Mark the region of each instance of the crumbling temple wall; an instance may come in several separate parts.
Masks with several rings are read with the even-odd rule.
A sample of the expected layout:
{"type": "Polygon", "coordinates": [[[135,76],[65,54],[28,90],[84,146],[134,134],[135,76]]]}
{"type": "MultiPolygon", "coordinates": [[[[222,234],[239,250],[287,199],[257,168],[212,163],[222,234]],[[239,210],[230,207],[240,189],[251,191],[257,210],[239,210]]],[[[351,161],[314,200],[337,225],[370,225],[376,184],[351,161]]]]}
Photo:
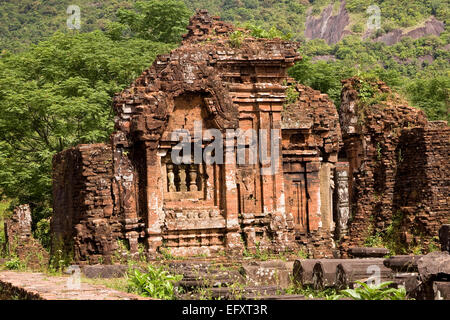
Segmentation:
{"type": "Polygon", "coordinates": [[[286,201],[286,210],[293,213],[296,239],[304,250],[313,258],[333,257],[335,223],[333,217],[333,207],[335,188],[334,175],[340,144],[342,140],[337,109],[328,96],[301,84],[293,86],[298,97],[294,103],[285,105],[282,115],[283,141],[282,146],[286,201]]]}
{"type": "Polygon", "coordinates": [[[52,227],[55,246],[59,241],[65,252],[72,250],[75,260],[89,263],[109,260],[118,246],[118,240],[125,240],[132,254],[138,253],[139,245],[144,246],[148,257],[153,258],[164,252],[177,256],[241,255],[245,250],[255,253],[261,250],[297,252],[301,250],[315,258],[335,257],[339,248],[345,254],[350,246],[362,246],[368,237],[398,230],[400,242],[428,243],[437,233],[438,226],[448,220],[448,125],[429,122],[423,112],[409,106],[382,82],[371,83],[354,78],[343,81],[342,102],[339,112],[328,96],[291,80],[286,71],[299,60],[298,43],[277,39],[254,38],[248,31],[236,28],[201,10],[192,18],[181,46],[168,54],[162,55],[127,88],[114,97],[115,127],[110,144],[82,145],[56,155],[53,162],[54,208],[52,227]],[[230,39],[230,32],[241,30],[241,39],[230,39]]]}
{"type": "MultiPolygon", "coordinates": [[[[206,11],[200,11],[192,18],[181,47],[158,57],[150,68],[114,98],[115,130],[111,137],[111,145],[80,146],[57,155],[54,160],[54,213],[53,232],[75,251],[75,259],[92,261],[111,254],[117,239],[127,239],[131,253],[137,253],[139,243],[144,245],[151,258],[165,250],[177,256],[213,255],[222,252],[240,254],[245,250],[295,251],[302,247],[315,257],[332,256],[334,224],[333,215],[334,172],[341,136],[336,108],[326,95],[300,85],[296,87],[298,100],[286,106],[286,91],[291,83],[286,70],[299,60],[298,43],[275,39],[254,39],[247,30],[240,30],[243,35],[241,41],[231,41],[229,35],[237,28],[208,15],[206,11]],[[223,163],[175,163],[172,156],[181,150],[179,137],[173,135],[178,129],[189,135],[188,144],[204,153],[217,141],[224,141],[223,163]],[[276,163],[265,163],[256,149],[256,162],[251,162],[250,151],[253,143],[247,132],[256,132],[258,142],[267,142],[266,156],[276,163]],[[238,161],[237,142],[243,138],[245,163],[238,161]],[[218,136],[210,137],[210,130],[217,130],[218,136]],[[195,134],[199,125],[200,138],[195,134]]],[[[184,156],[193,161],[195,152],[184,156]]]]}
{"type": "Polygon", "coordinates": [[[396,174],[396,181],[394,197],[393,210],[399,220],[401,241],[409,246],[419,245],[426,248],[432,243],[437,246],[436,238],[442,225],[450,223],[450,179],[449,175],[450,169],[450,128],[445,121],[428,122],[425,127],[413,128],[406,128],[402,130],[400,140],[396,151],[400,161],[396,174]]]}
{"type": "Polygon", "coordinates": [[[448,167],[449,159],[448,125],[442,123],[440,129],[432,129],[434,125],[428,122],[423,111],[408,106],[407,103],[391,92],[383,82],[365,83],[357,77],[343,81],[342,99],[340,118],[346,159],[349,163],[349,196],[351,204],[349,231],[342,241],[343,252],[351,245],[362,245],[369,237],[377,234],[392,236],[392,229],[403,228],[406,234],[414,233],[415,225],[408,219],[419,214],[421,207],[430,207],[427,214],[422,213],[422,218],[417,217],[412,219],[422,224],[420,228],[428,241],[436,235],[436,225],[444,222],[449,216],[448,193],[442,193],[448,187],[448,174],[442,174],[441,181],[437,181],[438,168],[448,167]],[[408,188],[420,189],[422,199],[414,199],[409,196],[408,188]],[[362,90],[372,93],[371,100],[363,101],[360,96],[362,90]],[[403,214],[404,220],[398,221],[403,214]],[[439,204],[437,211],[433,207],[439,204]],[[405,215],[401,212],[409,212],[405,215]]]}
{"type": "Polygon", "coordinates": [[[6,241],[5,244],[7,252],[11,255],[19,257],[30,269],[38,269],[47,264],[48,262],[48,253],[37,240],[33,238],[32,231],[32,219],[30,205],[21,205],[14,208],[12,216],[4,221],[4,227],[6,241]]]}
{"type": "Polygon", "coordinates": [[[95,263],[101,261],[108,261],[117,246],[117,241],[122,235],[122,222],[114,211],[114,204],[112,154],[110,146],[101,144],[81,145],[64,151],[54,156],[53,161],[53,184],[54,214],[51,221],[52,238],[52,251],[53,255],[57,249],[72,254],[75,261],[95,263]]]}

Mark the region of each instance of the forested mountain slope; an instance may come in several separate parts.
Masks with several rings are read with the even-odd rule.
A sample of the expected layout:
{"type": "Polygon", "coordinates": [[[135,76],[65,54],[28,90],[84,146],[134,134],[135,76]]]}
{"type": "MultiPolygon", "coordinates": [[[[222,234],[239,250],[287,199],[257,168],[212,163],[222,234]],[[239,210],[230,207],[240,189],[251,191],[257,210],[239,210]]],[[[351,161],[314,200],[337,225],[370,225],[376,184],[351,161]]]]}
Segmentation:
{"type": "MultiPolygon", "coordinates": [[[[305,33],[316,35],[322,30],[315,30],[312,21],[321,17],[330,18],[325,13],[329,11],[331,16],[347,15],[343,28],[346,34],[356,34],[362,37],[368,37],[366,21],[374,12],[366,13],[368,7],[375,5],[379,6],[381,15],[381,28],[375,31],[372,37],[379,37],[400,28],[407,32],[424,26],[431,16],[435,16],[437,20],[443,22],[449,19],[449,0],[348,0],[344,1],[334,0],[185,0],[187,7],[193,11],[197,8],[208,9],[211,14],[220,15],[224,20],[244,24],[250,22],[268,29],[274,25],[285,33],[291,33],[295,40],[305,39],[305,33]]],[[[79,5],[81,13],[81,31],[86,32],[96,29],[104,29],[108,21],[115,20],[117,10],[122,8],[130,9],[137,0],[21,0],[0,0],[0,48],[16,49],[23,48],[30,43],[35,43],[51,35],[58,30],[67,30],[66,21],[69,15],[66,11],[69,5],[79,5]]],[[[327,27],[331,29],[336,29],[336,25],[329,23],[327,27]]],[[[325,26],[321,23],[319,29],[325,26]]]]}

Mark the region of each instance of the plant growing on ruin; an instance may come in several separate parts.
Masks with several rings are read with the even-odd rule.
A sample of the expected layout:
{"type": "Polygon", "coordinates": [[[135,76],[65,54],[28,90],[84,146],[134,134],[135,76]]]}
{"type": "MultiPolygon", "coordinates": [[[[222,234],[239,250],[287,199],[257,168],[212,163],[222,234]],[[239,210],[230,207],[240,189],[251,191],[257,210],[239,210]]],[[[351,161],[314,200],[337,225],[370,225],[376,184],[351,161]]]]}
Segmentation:
{"type": "Polygon", "coordinates": [[[235,48],[239,48],[241,46],[244,39],[244,34],[240,31],[234,31],[234,32],[230,34],[230,45],[235,48]]]}
{"type": "Polygon", "coordinates": [[[379,142],[378,142],[376,146],[377,156],[377,160],[381,160],[382,158],[382,148],[379,142]]]}
{"type": "Polygon", "coordinates": [[[297,252],[297,256],[302,259],[308,259],[309,257],[309,256],[308,252],[306,252],[302,249],[297,252]]]}
{"type": "Polygon", "coordinates": [[[25,268],[25,266],[24,264],[18,257],[14,256],[9,260],[5,262],[5,267],[9,270],[21,270],[25,268]]]}
{"type": "Polygon", "coordinates": [[[276,38],[284,40],[289,40],[292,38],[292,34],[290,33],[285,34],[280,30],[274,26],[273,26],[268,30],[267,30],[260,26],[249,23],[248,22],[245,26],[246,29],[250,30],[250,33],[252,37],[259,38],[274,39],[276,38]]]}
{"type": "Polygon", "coordinates": [[[397,289],[388,287],[394,282],[387,282],[381,283],[377,285],[369,285],[363,282],[357,281],[355,282],[360,286],[354,289],[350,289],[342,290],[340,296],[343,297],[347,297],[351,298],[355,300],[407,300],[407,294],[405,288],[399,288],[397,289]]]}
{"type": "Polygon", "coordinates": [[[178,289],[175,286],[176,283],[182,280],[183,276],[181,275],[172,275],[162,267],[155,267],[150,265],[147,268],[146,272],[142,272],[135,268],[129,271],[129,291],[137,293],[145,297],[150,297],[159,299],[170,300],[174,300],[178,289]]]}
{"type": "Polygon", "coordinates": [[[293,86],[289,86],[286,90],[286,104],[291,104],[296,102],[300,94],[296,89],[296,87],[294,84],[293,86]]]}
{"type": "Polygon", "coordinates": [[[329,288],[322,290],[315,290],[311,287],[302,287],[298,285],[293,284],[285,290],[285,293],[289,295],[302,295],[309,298],[319,298],[329,300],[334,300],[338,298],[339,298],[339,291],[333,288],[329,288]]]}

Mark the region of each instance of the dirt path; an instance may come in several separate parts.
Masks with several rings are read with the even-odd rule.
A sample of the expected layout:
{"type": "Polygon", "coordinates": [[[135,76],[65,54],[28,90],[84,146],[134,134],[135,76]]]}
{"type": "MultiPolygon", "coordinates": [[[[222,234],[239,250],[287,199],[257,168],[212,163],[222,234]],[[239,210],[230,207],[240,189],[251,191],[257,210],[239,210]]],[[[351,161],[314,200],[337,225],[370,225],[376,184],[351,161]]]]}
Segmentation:
{"type": "Polygon", "coordinates": [[[0,274],[0,300],[13,299],[51,300],[143,300],[147,299],[138,296],[110,289],[100,285],[95,285],[83,283],[78,286],[70,283],[70,277],[60,276],[52,276],[41,273],[16,272],[10,271],[2,271],[0,274]]]}

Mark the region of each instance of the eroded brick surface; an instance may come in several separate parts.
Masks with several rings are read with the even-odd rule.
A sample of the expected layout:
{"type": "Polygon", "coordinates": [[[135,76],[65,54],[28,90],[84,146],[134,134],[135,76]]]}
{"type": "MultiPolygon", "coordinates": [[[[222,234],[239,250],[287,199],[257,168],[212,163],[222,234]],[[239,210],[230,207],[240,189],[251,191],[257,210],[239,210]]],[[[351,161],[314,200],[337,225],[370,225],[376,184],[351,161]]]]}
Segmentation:
{"type": "Polygon", "coordinates": [[[446,124],[428,122],[423,112],[411,107],[394,95],[384,83],[373,84],[379,92],[390,98],[369,108],[361,108],[358,102],[359,79],[354,78],[344,81],[340,114],[328,96],[301,84],[295,84],[286,71],[299,59],[297,43],[275,39],[255,39],[240,28],[244,35],[240,41],[230,40],[230,35],[236,28],[208,15],[206,11],[198,11],[191,21],[181,46],[168,54],[159,56],[150,68],[114,98],[115,130],[108,145],[83,145],[63,152],[54,157],[54,215],[52,225],[53,234],[80,263],[111,260],[118,248],[117,241],[124,240],[132,254],[138,254],[140,244],[151,258],[164,251],[177,256],[241,255],[245,249],[256,254],[263,250],[296,252],[300,250],[315,258],[339,256],[334,240],[339,238],[344,255],[349,246],[362,245],[371,229],[380,230],[387,227],[399,212],[404,212],[405,238],[410,239],[412,226],[421,232],[414,241],[429,241],[448,217],[448,152],[448,128],[446,124]],[[190,134],[191,153],[186,157],[193,160],[196,146],[202,154],[217,140],[223,139],[225,164],[176,164],[171,155],[179,153],[180,138],[172,134],[180,129],[190,134]],[[255,162],[251,162],[252,131],[267,130],[267,157],[279,150],[277,170],[266,176],[268,165],[260,163],[261,150],[256,150],[255,162]],[[232,136],[239,130],[250,134],[244,141],[245,164],[237,162],[235,142],[243,136],[232,136]],[[298,95],[294,102],[287,102],[288,85],[291,95],[298,95]],[[218,136],[211,138],[208,129],[218,129],[218,136]],[[200,136],[195,136],[195,129],[200,127],[200,136]],[[279,143],[271,144],[269,137],[279,143]]]}
{"type": "Polygon", "coordinates": [[[340,113],[340,120],[343,133],[345,155],[349,161],[350,169],[349,189],[351,201],[351,221],[348,235],[343,243],[344,251],[351,245],[362,245],[367,237],[378,231],[385,231],[394,222],[396,230],[402,231],[405,244],[427,246],[433,237],[437,237],[440,226],[449,220],[449,155],[450,145],[448,125],[444,122],[429,122],[422,111],[411,107],[397,96],[382,82],[371,84],[380,95],[385,95],[385,99],[373,105],[364,107],[359,101],[358,92],[361,83],[358,77],[343,81],[342,102],[340,113]]]}
{"type": "Polygon", "coordinates": [[[48,254],[39,242],[32,236],[32,219],[30,205],[21,205],[14,208],[12,216],[4,221],[4,228],[6,240],[5,245],[8,253],[12,256],[18,256],[30,269],[38,269],[47,264],[48,260],[48,254]]]}

